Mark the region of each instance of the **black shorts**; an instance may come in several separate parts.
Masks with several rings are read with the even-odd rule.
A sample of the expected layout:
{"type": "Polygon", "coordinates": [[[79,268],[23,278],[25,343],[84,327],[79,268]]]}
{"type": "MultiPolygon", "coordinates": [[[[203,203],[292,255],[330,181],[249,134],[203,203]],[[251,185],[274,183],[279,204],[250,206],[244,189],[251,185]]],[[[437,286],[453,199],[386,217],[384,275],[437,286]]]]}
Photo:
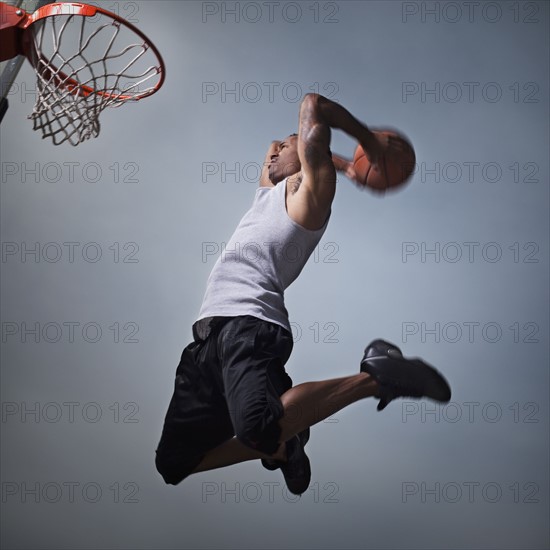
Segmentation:
{"type": "Polygon", "coordinates": [[[250,316],[218,318],[206,340],[196,339],[184,349],[176,373],[174,392],[168,408],[160,441],[156,450],[156,468],[167,483],[176,485],[191,473],[201,461],[206,452],[235,436],[245,445],[267,454],[275,453],[279,445],[280,429],[278,422],[283,415],[283,408],[279,396],[292,387],[292,381],[284,369],[293,347],[292,335],[281,326],[250,316]]]}

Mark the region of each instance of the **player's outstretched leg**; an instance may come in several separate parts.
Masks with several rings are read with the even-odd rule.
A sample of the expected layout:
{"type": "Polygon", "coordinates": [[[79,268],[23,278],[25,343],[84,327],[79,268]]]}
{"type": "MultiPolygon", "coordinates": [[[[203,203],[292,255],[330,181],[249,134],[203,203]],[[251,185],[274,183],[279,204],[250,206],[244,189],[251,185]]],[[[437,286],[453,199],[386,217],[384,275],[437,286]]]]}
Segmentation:
{"type": "Polygon", "coordinates": [[[282,441],[287,440],[288,462],[283,463],[270,459],[262,459],[262,464],[271,471],[281,466],[287,484],[297,495],[305,491],[309,485],[310,473],[310,464],[304,449],[305,444],[309,438],[309,426],[321,421],[352,403],[364,398],[373,396],[380,399],[377,410],[381,411],[393,400],[399,397],[424,397],[443,402],[449,402],[452,393],[447,382],[439,372],[419,358],[405,358],[398,347],[384,340],[376,339],[367,346],[360,366],[360,375],[336,379],[317,382],[307,382],[291,388],[280,397],[285,409],[285,414],[280,421],[282,441]]]}

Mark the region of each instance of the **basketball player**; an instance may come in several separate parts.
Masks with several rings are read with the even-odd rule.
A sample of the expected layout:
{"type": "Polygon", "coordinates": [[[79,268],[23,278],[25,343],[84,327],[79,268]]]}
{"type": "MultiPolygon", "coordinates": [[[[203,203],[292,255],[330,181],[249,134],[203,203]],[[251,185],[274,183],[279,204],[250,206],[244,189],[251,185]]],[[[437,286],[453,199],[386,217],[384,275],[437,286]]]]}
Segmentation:
{"type": "MultiPolygon", "coordinates": [[[[387,149],[398,152],[401,145],[398,139],[373,133],[341,106],[318,94],[306,94],[300,105],[298,133],[270,145],[252,206],[242,219],[210,275],[199,316],[193,327],[194,341],[185,348],[176,371],[175,386],[156,453],[156,466],[166,483],[175,485],[191,474],[257,459],[269,470],[281,469],[288,488],[293,494],[302,494],[309,486],[311,474],[309,460],[304,450],[310,427],[360,399],[374,397],[379,399],[378,411],[397,397],[426,397],[442,402],[449,401],[451,394],[447,382],[437,371],[419,359],[406,359],[396,346],[383,340],[374,340],[366,349],[357,374],[321,381],[303,383],[294,387],[284,367],[292,351],[293,343],[283,292],[298,276],[326,229],[335,192],[336,169],[358,183],[352,164],[330,152],[331,128],[342,130],[359,142],[373,163],[387,149]]],[[[364,289],[364,283],[357,280],[357,291],[364,289]]]]}

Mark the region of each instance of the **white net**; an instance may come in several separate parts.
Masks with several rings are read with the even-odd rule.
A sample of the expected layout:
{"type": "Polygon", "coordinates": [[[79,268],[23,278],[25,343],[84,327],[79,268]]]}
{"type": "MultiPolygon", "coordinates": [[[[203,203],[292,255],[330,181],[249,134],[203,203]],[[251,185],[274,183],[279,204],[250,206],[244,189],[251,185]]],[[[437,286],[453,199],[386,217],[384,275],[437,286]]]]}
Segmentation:
{"type": "Polygon", "coordinates": [[[94,17],[78,15],[59,15],[42,20],[40,25],[31,25],[32,37],[30,59],[37,72],[37,100],[30,118],[33,122],[34,130],[42,131],[42,138],[51,138],[54,144],[58,145],[67,141],[75,146],[82,142],[98,135],[100,131],[99,115],[106,107],[117,107],[128,101],[137,100],[153,93],[158,89],[162,73],[162,63],[148,42],[120,22],[98,12],[94,17]],[[137,37],[141,42],[135,43],[137,37]]]}

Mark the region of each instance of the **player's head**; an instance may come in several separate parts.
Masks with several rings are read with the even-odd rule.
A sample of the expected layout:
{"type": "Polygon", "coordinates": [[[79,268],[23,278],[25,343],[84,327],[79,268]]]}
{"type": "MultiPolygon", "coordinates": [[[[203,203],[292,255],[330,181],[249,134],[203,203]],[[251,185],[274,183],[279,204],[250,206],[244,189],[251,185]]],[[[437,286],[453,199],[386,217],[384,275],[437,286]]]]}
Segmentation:
{"type": "Polygon", "coordinates": [[[271,156],[271,160],[269,166],[269,179],[275,185],[286,178],[300,171],[301,166],[298,154],[298,134],[292,134],[280,141],[276,150],[271,156]]]}

